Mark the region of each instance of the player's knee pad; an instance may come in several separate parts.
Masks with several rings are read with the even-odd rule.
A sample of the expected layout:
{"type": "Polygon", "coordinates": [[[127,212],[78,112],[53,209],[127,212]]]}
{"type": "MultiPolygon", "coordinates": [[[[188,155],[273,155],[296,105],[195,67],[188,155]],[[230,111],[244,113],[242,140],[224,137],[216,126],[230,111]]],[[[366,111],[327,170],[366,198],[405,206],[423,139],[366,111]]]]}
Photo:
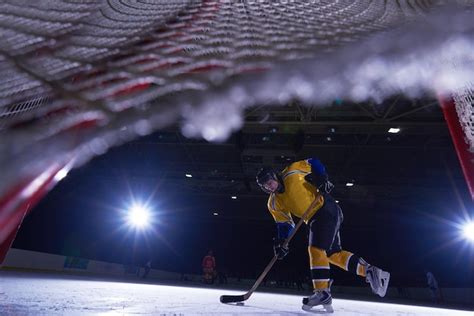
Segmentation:
{"type": "Polygon", "coordinates": [[[328,256],[330,263],[336,265],[341,268],[347,271],[363,276],[365,276],[365,268],[367,264],[365,260],[350,252],[344,250],[337,252],[333,253],[329,256],[328,256]]]}
{"type": "Polygon", "coordinates": [[[333,255],[341,252],[343,250],[340,248],[332,248],[326,251],[327,255],[328,259],[329,258],[333,255]]]}
{"type": "Polygon", "coordinates": [[[347,251],[341,251],[335,252],[328,254],[328,256],[330,263],[336,265],[341,268],[347,271],[351,271],[349,267],[352,267],[353,263],[355,263],[350,261],[352,260],[357,260],[352,253],[351,253],[347,251]]]}

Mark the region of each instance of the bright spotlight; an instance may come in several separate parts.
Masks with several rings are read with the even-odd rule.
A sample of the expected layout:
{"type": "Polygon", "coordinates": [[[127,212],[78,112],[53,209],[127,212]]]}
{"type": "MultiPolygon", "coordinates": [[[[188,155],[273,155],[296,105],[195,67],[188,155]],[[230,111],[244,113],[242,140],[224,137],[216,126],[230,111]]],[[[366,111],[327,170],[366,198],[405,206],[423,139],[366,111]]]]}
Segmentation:
{"type": "Polygon", "coordinates": [[[151,214],[149,210],[145,206],[141,205],[134,205],[129,209],[127,219],[129,224],[137,228],[143,228],[149,225],[149,224],[151,220],[151,214]]]}
{"type": "Polygon", "coordinates": [[[465,224],[463,228],[463,233],[465,238],[472,242],[474,242],[474,222],[470,222],[466,224],[465,224]]]}

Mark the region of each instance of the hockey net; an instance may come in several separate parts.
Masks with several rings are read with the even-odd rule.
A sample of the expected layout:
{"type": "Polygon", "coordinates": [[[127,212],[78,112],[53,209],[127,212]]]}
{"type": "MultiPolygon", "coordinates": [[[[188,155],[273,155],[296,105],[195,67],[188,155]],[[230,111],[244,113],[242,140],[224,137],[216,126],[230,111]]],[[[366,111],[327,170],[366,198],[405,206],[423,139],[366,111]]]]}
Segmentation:
{"type": "MultiPolygon", "coordinates": [[[[329,1],[258,1],[58,0],[1,0],[0,6],[0,163],[2,167],[0,190],[0,259],[10,244],[24,216],[41,197],[72,168],[80,165],[111,147],[181,121],[183,135],[203,138],[211,141],[222,140],[242,126],[242,111],[247,107],[264,103],[283,104],[295,97],[312,104],[326,104],[337,97],[359,101],[371,98],[377,101],[400,91],[411,96],[434,90],[447,96],[464,83],[453,79],[449,68],[439,63],[440,59],[452,57],[462,61],[472,56],[474,27],[470,14],[445,4],[450,1],[411,0],[385,1],[353,0],[329,1]],[[421,45],[420,36],[426,40],[421,45]]],[[[464,97],[471,104],[457,108],[462,124],[472,140],[472,91],[464,97]]],[[[473,67],[463,67],[458,78],[473,77],[473,67]]]]}
{"type": "Polygon", "coordinates": [[[459,117],[459,121],[465,135],[463,140],[465,141],[470,152],[474,152],[474,83],[470,83],[470,85],[463,91],[459,93],[454,94],[454,99],[456,106],[456,111],[459,117]]]}
{"type": "Polygon", "coordinates": [[[448,125],[459,160],[471,195],[474,199],[474,85],[472,82],[468,82],[466,86],[453,94],[452,97],[447,99],[441,98],[441,102],[445,118],[448,125]]]}

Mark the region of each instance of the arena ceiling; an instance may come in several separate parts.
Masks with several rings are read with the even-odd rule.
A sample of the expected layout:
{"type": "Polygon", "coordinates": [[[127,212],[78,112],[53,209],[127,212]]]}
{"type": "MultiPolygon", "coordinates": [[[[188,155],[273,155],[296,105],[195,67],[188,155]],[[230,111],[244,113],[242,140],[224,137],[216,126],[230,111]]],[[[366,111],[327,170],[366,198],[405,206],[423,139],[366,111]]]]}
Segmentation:
{"type": "Polygon", "coordinates": [[[351,103],[338,100],[324,107],[303,105],[297,101],[284,106],[262,105],[246,110],[243,128],[223,143],[212,143],[202,140],[185,138],[177,125],[131,142],[115,149],[105,156],[96,158],[92,164],[98,166],[98,175],[107,178],[110,171],[128,166],[127,174],[132,178],[149,180],[166,178],[167,185],[191,191],[199,195],[234,196],[250,198],[263,196],[254,181],[257,170],[264,165],[270,165],[278,169],[293,161],[310,157],[318,157],[326,164],[331,180],[336,186],[335,194],[339,198],[362,204],[384,201],[390,203],[403,200],[407,201],[438,194],[452,194],[455,189],[466,191],[464,181],[450,136],[439,104],[435,98],[430,97],[414,100],[398,95],[379,103],[351,103]],[[390,128],[399,128],[399,133],[389,133],[390,128]],[[355,183],[351,188],[345,185],[349,182],[355,183]],[[189,173],[193,178],[186,177],[189,173]]]}

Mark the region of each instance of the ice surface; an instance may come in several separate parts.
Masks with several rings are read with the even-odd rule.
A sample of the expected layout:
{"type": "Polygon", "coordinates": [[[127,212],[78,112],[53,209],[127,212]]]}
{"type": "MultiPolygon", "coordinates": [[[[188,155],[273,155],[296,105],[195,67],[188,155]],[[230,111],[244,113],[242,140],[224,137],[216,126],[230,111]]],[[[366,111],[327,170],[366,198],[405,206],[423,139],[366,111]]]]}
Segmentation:
{"type": "MultiPolygon", "coordinates": [[[[225,289],[176,286],[138,283],[94,279],[85,277],[75,277],[63,275],[22,273],[0,271],[0,306],[2,315],[126,315],[130,314],[141,315],[306,315],[311,314],[301,310],[301,296],[297,295],[272,294],[268,293],[254,293],[243,306],[220,304],[219,297],[223,294],[234,295],[243,294],[243,291],[230,291],[225,289]]],[[[453,316],[462,315],[474,315],[474,312],[405,305],[390,304],[352,300],[334,299],[333,304],[335,311],[333,315],[439,315],[453,316]]]]}

